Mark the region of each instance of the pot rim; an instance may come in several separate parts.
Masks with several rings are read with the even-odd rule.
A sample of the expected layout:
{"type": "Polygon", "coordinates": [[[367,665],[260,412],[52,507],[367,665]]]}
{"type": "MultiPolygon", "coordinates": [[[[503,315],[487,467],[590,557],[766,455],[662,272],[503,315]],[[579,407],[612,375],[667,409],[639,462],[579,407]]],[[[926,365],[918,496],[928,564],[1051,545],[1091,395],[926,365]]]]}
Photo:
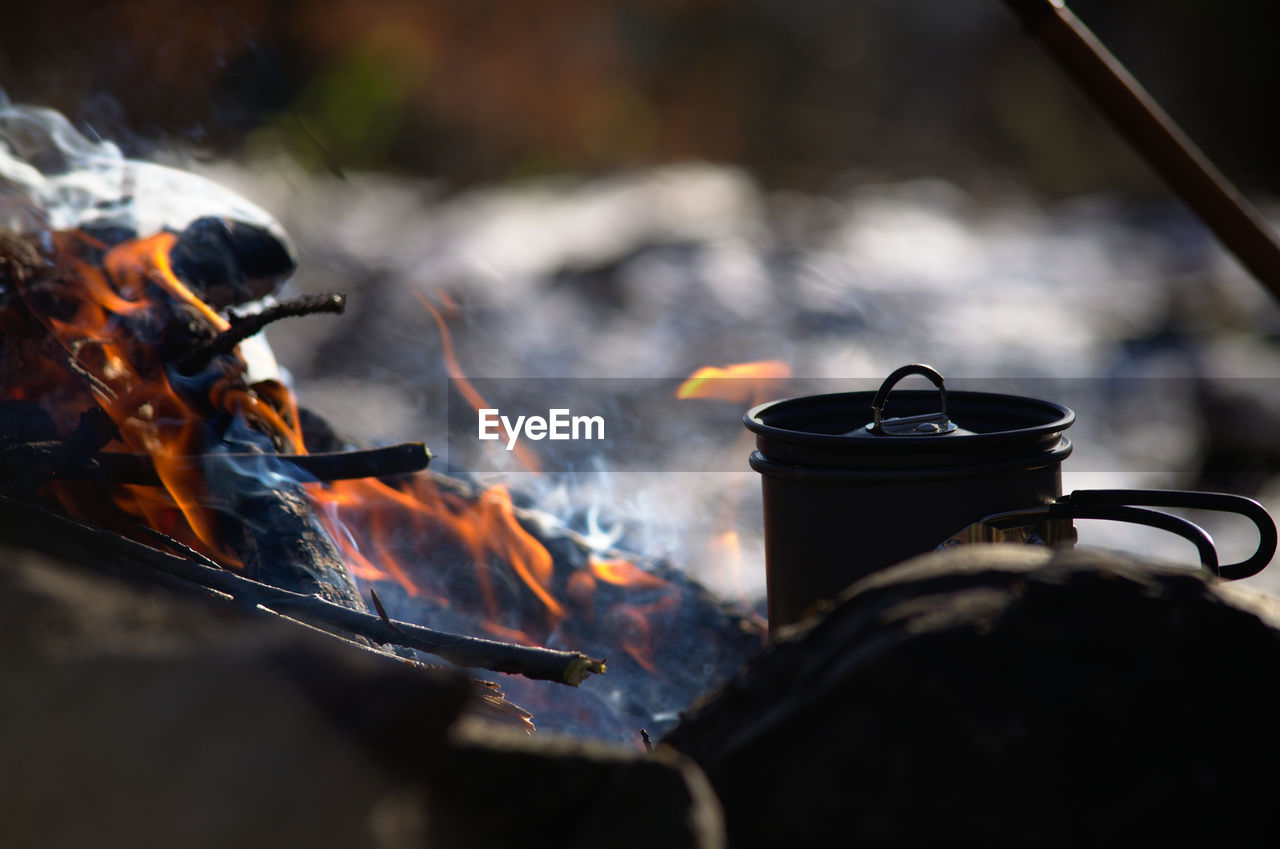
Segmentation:
{"type": "MultiPolygon", "coordinates": [[[[871,420],[870,411],[875,392],[847,392],[805,396],[769,401],[751,408],[743,416],[743,424],[759,437],[785,443],[850,451],[886,452],[956,450],[987,447],[1011,442],[1030,443],[1059,434],[1075,422],[1076,413],[1062,404],[1024,396],[962,390],[948,392],[949,408],[954,418],[961,419],[984,407],[990,412],[999,407],[1033,413],[1038,412],[1050,419],[1031,426],[980,432],[958,432],[944,435],[906,436],[880,435],[855,435],[798,430],[767,424],[760,418],[770,410],[803,409],[811,406],[815,412],[827,408],[864,402],[868,411],[867,422],[871,420]]],[[[932,391],[894,392],[895,402],[919,400],[938,397],[932,391]]],[[[864,423],[856,420],[848,430],[860,428],[864,423]]]]}

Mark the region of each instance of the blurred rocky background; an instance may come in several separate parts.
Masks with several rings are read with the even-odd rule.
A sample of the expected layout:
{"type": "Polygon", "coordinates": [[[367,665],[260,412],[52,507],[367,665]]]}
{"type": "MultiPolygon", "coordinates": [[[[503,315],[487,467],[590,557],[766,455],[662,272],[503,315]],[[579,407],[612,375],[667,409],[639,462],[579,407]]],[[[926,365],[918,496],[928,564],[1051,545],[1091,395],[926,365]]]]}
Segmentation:
{"type": "MultiPolygon", "coordinates": [[[[712,0],[281,0],[73,2],[6,3],[0,23],[0,85],[13,101],[59,108],[87,133],[117,141],[128,155],[186,166],[240,192],[279,218],[297,244],[301,269],[284,294],[347,291],[348,314],[274,326],[268,335],[302,402],[359,443],[428,440],[439,470],[465,476],[478,448],[447,432],[447,406],[460,403],[440,329],[425,301],[451,331],[459,369],[479,378],[680,378],[707,364],[782,359],[796,376],[780,393],[870,388],[902,362],[930,361],[961,386],[1049,397],[1078,410],[1064,488],[1142,486],[1223,489],[1255,495],[1280,512],[1280,311],[1109,129],[997,0],[815,0],[806,3],[712,0]]],[[[449,681],[391,687],[403,678],[289,635],[262,632],[279,649],[245,670],[240,625],[153,601],[138,622],[133,589],[111,590],[41,559],[2,551],[8,630],[40,637],[7,642],[16,672],[0,684],[12,748],[30,781],[0,808],[26,841],[88,834],[55,805],[108,785],[131,799],[169,790],[179,801],[122,832],[193,844],[269,845],[281,833],[341,845],[483,845],[457,824],[485,822],[490,844],[520,839],[531,810],[554,827],[570,822],[581,845],[724,845],[716,805],[695,768],[617,754],[524,748],[422,710],[449,681]],[[119,748],[68,778],[57,745],[95,736],[119,748]],[[406,726],[441,759],[388,758],[379,735],[406,726]],[[119,762],[186,761],[206,772],[202,783],[168,782],[119,762]],[[395,698],[317,712],[315,694],[361,693],[371,675],[395,698]],[[298,798],[328,806],[323,828],[289,832],[298,798]],[[296,769],[237,785],[243,759],[296,762],[296,769]],[[283,812],[263,807],[261,788],[279,776],[298,789],[283,812]],[[178,689],[192,664],[225,675],[213,684],[178,689]],[[617,827],[604,833],[574,810],[581,797],[617,827]],[[300,657],[325,674],[266,680],[300,657]],[[113,691],[121,673],[148,704],[139,711],[113,691]],[[365,779],[337,791],[325,781],[332,769],[365,779]],[[554,805],[528,787],[573,788],[554,805]],[[672,831],[657,839],[631,825],[636,817],[672,831]],[[445,774],[457,761],[475,765],[475,780],[445,774]],[[170,635],[175,619],[214,639],[170,635]],[[270,737],[273,722],[297,732],[270,737]]],[[[688,401],[717,406],[721,428],[663,437],[653,472],[608,472],[608,459],[570,475],[506,474],[520,504],[548,512],[592,544],[662,557],[730,598],[758,605],[764,580],[758,484],[745,463],[744,401],[688,401]]],[[[1072,6],[1232,180],[1279,221],[1275,45],[1280,6],[1255,0],[1070,0],[1072,6]]],[[[1152,531],[1082,525],[1081,539],[1194,566],[1187,543],[1152,531]]],[[[634,739],[625,689],[589,685],[573,695],[627,718],[602,738],[634,739]]],[[[1225,563],[1252,552],[1253,531],[1197,515],[1216,534],[1225,563]]],[[[571,712],[544,712],[538,727],[582,733],[571,712]]],[[[725,669],[681,669],[711,689],[725,669]]],[[[1251,582],[1274,592],[1280,565],[1251,582]]],[[[142,810],[103,796],[117,816],[142,810]]]]}

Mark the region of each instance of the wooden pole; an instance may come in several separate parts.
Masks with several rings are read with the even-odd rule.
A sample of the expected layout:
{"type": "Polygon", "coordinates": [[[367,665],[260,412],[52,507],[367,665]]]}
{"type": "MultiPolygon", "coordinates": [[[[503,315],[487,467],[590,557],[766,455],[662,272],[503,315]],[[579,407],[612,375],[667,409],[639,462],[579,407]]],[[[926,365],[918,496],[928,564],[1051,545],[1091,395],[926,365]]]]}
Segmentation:
{"type": "Polygon", "coordinates": [[[1103,113],[1170,188],[1198,215],[1239,262],[1280,302],[1280,242],[1260,213],[1216,168],[1114,56],[1066,6],[1063,0],[1004,0],[1032,36],[1058,61],[1098,110],[1103,113]]]}

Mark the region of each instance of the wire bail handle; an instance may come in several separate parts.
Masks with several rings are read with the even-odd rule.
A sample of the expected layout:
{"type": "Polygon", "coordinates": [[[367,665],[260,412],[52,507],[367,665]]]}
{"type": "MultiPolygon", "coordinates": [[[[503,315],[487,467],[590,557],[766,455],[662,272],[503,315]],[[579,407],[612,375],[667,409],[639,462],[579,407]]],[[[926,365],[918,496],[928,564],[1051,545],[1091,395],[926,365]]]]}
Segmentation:
{"type": "Polygon", "coordinates": [[[932,367],[924,364],[915,363],[902,366],[891,373],[881,385],[872,402],[873,421],[865,427],[871,434],[894,436],[933,436],[952,433],[958,426],[947,417],[947,395],[943,376],[932,367]],[[883,415],[889,393],[896,383],[910,375],[920,375],[930,380],[939,390],[940,412],[885,419],[883,415]]]}

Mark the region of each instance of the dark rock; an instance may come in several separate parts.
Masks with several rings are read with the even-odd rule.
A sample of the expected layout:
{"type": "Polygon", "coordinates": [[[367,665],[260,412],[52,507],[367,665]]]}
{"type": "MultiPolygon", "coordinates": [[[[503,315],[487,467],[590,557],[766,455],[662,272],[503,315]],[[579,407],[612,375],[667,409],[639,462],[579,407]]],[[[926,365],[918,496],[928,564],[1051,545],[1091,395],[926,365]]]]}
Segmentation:
{"type": "Polygon", "coordinates": [[[434,817],[428,821],[426,846],[464,846],[468,849],[507,849],[514,846],[554,846],[560,849],[649,849],[675,847],[723,847],[725,838],[719,803],[705,777],[690,760],[668,749],[647,757],[599,743],[565,738],[532,739],[509,733],[497,734],[481,725],[463,723],[454,733],[452,744],[435,770],[436,781],[427,787],[434,817]]]}
{"type": "Polygon", "coordinates": [[[11,399],[0,400],[0,446],[29,442],[58,439],[59,435],[53,418],[44,408],[34,401],[11,399]]]}
{"type": "Polygon", "coordinates": [[[732,847],[811,846],[829,842],[861,846],[1130,846],[1196,840],[1221,845],[1257,845],[1270,828],[1273,765],[1280,756],[1280,683],[1271,672],[1280,664],[1280,634],[1197,574],[1145,566],[1111,556],[1008,546],[970,546],[919,558],[855,584],[832,610],[784,632],[731,682],[691,712],[665,741],[701,764],[722,799],[732,847]]]}
{"type": "Polygon", "coordinates": [[[79,227],[82,232],[100,242],[107,247],[111,247],[132,239],[137,238],[138,234],[134,228],[118,224],[109,220],[87,222],[79,227]]]}
{"type": "Polygon", "coordinates": [[[299,405],[298,410],[298,422],[302,435],[304,444],[309,452],[315,453],[322,452],[330,452],[346,450],[349,446],[348,442],[340,437],[336,431],[326,419],[309,408],[299,405]]]}
{"type": "Polygon", "coordinates": [[[187,847],[282,847],[404,849],[411,847],[587,846],[721,849],[724,829],[714,796],[695,765],[673,753],[650,759],[618,749],[535,739],[492,723],[493,707],[464,676],[402,663],[278,620],[248,619],[232,606],[179,597],[161,586],[127,582],[26,550],[0,546],[0,752],[6,779],[0,798],[0,846],[187,847]]]}
{"type": "Polygon", "coordinates": [[[0,547],[0,753],[9,779],[0,800],[0,843],[9,846],[195,847],[240,846],[375,846],[370,821],[381,802],[416,784],[385,760],[386,732],[369,733],[370,719],[396,731],[398,747],[419,756],[443,746],[446,730],[467,699],[466,680],[406,667],[284,624],[245,621],[229,607],[214,608],[154,591],[147,592],[20,550],[0,547]],[[353,694],[343,705],[329,694],[334,691],[353,694]]]}
{"type": "Polygon", "coordinates": [[[297,260],[292,248],[274,234],[262,227],[216,216],[207,216],[195,220],[183,230],[170,253],[171,264],[175,274],[207,303],[219,309],[253,301],[275,292],[296,269],[297,260]]]}

